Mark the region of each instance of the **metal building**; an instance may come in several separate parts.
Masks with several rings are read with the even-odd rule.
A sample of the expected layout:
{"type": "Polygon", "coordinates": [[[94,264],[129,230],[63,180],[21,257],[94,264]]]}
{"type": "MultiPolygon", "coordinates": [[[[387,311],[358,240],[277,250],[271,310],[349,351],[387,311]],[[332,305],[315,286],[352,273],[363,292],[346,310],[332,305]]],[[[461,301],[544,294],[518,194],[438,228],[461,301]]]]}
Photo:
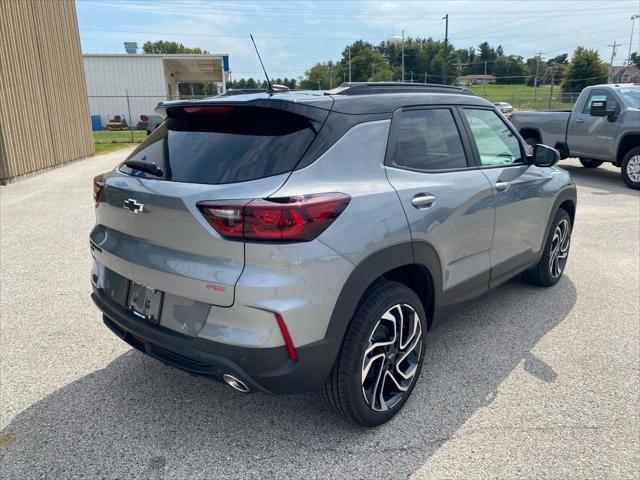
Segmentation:
{"type": "Polygon", "coordinates": [[[109,118],[118,115],[125,118],[128,124],[135,127],[141,115],[152,115],[159,101],[178,98],[178,84],[183,83],[216,83],[218,93],[224,92],[229,73],[229,64],[228,55],[191,54],[135,54],[137,46],[132,42],[125,42],[129,54],[84,54],[83,58],[91,116],[99,115],[102,127],[107,124],[109,118]]]}
{"type": "Polygon", "coordinates": [[[0,184],[4,184],[18,176],[41,170],[94,154],[80,42],[74,0],[0,0],[0,184]]]}

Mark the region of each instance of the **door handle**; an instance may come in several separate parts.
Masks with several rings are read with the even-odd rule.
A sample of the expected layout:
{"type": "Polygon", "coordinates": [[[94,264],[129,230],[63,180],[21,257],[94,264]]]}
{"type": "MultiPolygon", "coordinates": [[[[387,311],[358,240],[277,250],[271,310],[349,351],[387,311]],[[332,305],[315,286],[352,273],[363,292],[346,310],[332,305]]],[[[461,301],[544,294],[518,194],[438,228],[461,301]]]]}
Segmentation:
{"type": "Polygon", "coordinates": [[[510,182],[502,181],[498,181],[495,185],[496,190],[499,191],[507,191],[511,184],[510,182]]]}
{"type": "Polygon", "coordinates": [[[577,118],[575,121],[575,123],[584,123],[585,120],[581,118],[577,118]]]}
{"type": "Polygon", "coordinates": [[[436,199],[436,197],[431,195],[423,194],[418,194],[414,196],[411,202],[414,207],[418,209],[421,209],[430,207],[436,199]]]}

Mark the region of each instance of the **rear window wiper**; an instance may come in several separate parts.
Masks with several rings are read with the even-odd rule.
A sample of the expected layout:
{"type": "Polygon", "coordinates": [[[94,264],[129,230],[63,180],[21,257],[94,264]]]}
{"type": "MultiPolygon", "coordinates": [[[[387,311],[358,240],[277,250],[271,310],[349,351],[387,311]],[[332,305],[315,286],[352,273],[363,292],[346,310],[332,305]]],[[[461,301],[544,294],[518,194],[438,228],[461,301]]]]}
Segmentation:
{"type": "Polygon", "coordinates": [[[130,160],[126,162],[125,161],[125,165],[130,168],[148,173],[155,176],[161,177],[163,176],[163,172],[155,163],[138,160],[130,160]]]}

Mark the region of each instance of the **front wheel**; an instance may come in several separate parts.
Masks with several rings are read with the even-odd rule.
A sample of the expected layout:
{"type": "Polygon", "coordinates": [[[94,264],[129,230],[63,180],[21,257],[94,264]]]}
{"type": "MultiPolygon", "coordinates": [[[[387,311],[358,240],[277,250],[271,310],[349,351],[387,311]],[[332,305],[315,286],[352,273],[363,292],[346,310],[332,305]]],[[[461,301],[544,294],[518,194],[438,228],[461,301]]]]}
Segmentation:
{"type": "Polygon", "coordinates": [[[563,209],[558,209],[555,215],[547,238],[544,247],[543,255],[536,266],[531,270],[524,272],[525,277],[529,282],[539,286],[549,287],[558,282],[564,271],[568,259],[572,227],[570,218],[567,212],[563,209]]]}
{"type": "Polygon", "coordinates": [[[602,165],[603,161],[594,160],[594,159],[583,158],[579,158],[579,160],[583,167],[588,168],[596,168],[602,165]]]}
{"type": "Polygon", "coordinates": [[[640,147],[637,147],[630,150],[623,159],[621,164],[623,180],[627,186],[638,191],[640,188],[640,147]]]}
{"type": "Polygon", "coordinates": [[[426,317],[421,301],[414,291],[399,283],[384,280],[367,293],[350,324],[344,339],[343,346],[333,369],[325,384],[325,391],[328,403],[339,413],[362,426],[377,426],[389,420],[398,413],[411,394],[421,370],[425,349],[426,317]]]}

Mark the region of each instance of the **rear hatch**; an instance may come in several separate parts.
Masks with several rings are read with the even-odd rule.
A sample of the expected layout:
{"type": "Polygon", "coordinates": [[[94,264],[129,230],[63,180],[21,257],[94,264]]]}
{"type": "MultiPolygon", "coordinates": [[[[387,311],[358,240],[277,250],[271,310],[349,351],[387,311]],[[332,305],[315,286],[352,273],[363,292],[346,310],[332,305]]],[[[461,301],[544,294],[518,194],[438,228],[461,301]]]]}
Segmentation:
{"type": "Polygon", "coordinates": [[[222,237],[207,221],[197,206],[197,202],[266,198],[280,188],[315,138],[329,110],[284,102],[267,100],[250,104],[194,103],[172,104],[167,110],[167,121],[149,136],[115,171],[95,180],[98,185],[97,223],[91,235],[95,256],[101,264],[130,280],[148,287],[190,299],[222,306],[231,306],[234,300],[234,287],[244,267],[244,241],[222,237]]]}

